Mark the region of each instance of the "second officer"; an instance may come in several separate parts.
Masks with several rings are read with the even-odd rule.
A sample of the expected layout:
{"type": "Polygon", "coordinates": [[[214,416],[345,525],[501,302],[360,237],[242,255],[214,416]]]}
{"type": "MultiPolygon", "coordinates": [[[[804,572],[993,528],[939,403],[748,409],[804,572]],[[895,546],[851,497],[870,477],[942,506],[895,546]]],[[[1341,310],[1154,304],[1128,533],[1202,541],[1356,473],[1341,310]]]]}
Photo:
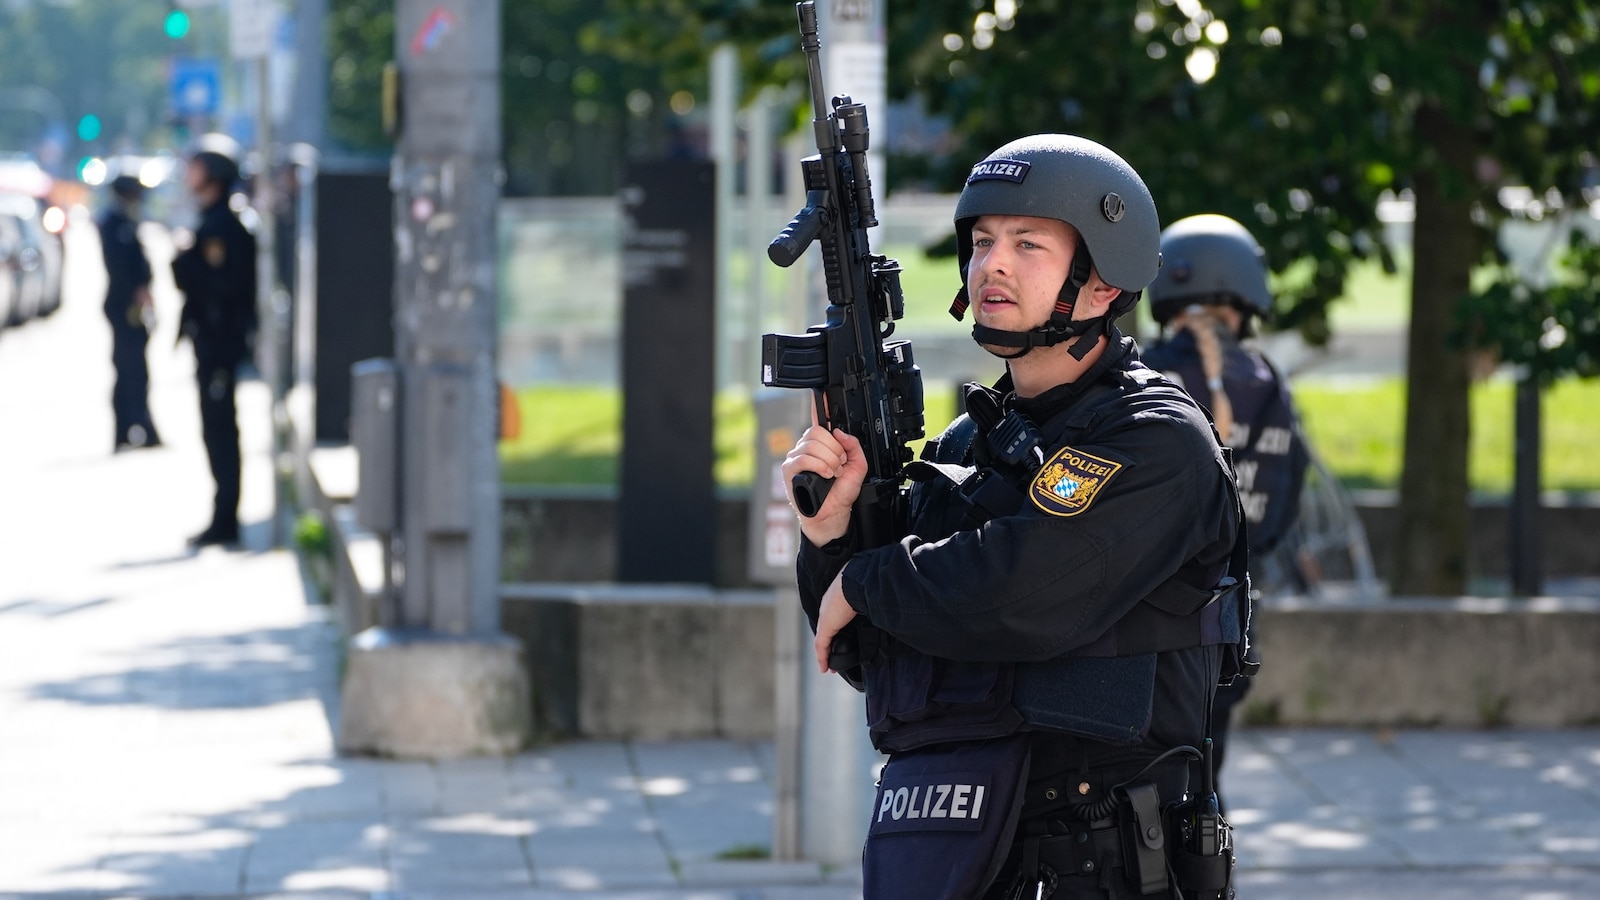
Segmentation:
{"type": "Polygon", "coordinates": [[[176,285],[185,296],[180,325],[180,339],[188,337],[194,349],[203,437],[216,488],[211,520],[204,530],[190,539],[191,545],[232,544],[239,540],[238,510],[241,486],[241,456],[235,397],[238,367],[245,361],[257,320],[256,241],[228,205],[233,185],[239,179],[238,148],[225,136],[207,135],[189,159],[185,181],[201,212],[192,245],[177,255],[171,264],[176,285]]]}

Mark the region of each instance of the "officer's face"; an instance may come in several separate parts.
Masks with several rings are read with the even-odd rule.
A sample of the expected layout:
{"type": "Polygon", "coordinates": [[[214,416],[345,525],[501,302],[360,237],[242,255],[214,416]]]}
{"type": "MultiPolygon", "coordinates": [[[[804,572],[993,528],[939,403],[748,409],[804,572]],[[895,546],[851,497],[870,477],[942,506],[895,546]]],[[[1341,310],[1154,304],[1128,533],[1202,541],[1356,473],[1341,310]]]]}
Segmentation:
{"type": "Polygon", "coordinates": [[[191,194],[199,194],[205,189],[209,182],[209,178],[204,165],[196,161],[190,161],[187,165],[185,173],[185,183],[191,194]]]}
{"type": "Polygon", "coordinates": [[[1078,244],[1078,233],[1072,226],[1058,220],[1038,217],[986,215],[978,218],[972,229],[972,253],[967,272],[968,289],[976,322],[989,327],[1009,331],[1025,331],[1045,324],[1053,311],[1078,244]]]}

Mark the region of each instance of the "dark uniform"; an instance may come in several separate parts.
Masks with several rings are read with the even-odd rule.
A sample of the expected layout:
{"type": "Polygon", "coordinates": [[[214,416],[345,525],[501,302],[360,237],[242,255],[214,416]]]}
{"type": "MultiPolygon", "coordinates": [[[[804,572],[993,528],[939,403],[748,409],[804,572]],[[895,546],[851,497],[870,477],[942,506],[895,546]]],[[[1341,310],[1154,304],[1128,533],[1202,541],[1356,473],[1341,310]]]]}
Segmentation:
{"type": "MultiPolygon", "coordinates": [[[[148,405],[149,380],[146,353],[149,335],[136,298],[141,289],[148,290],[151,282],[151,268],[137,234],[138,223],[120,206],[112,206],[101,215],[98,228],[108,280],[104,311],[111,325],[113,341],[112,360],[116,374],[112,396],[115,425],[114,448],[151,447],[160,444],[148,405]]],[[[138,196],[137,181],[131,187],[119,177],[117,186],[119,196],[138,196]]]]}
{"type": "Polygon", "coordinates": [[[195,353],[203,436],[216,489],[212,522],[206,533],[221,540],[237,539],[241,472],[241,457],[235,400],[236,371],[244,360],[256,322],[257,275],[255,239],[231,211],[225,195],[202,211],[192,246],[175,257],[172,263],[175,283],[185,296],[180,326],[182,334],[190,337],[195,353]]]}
{"type": "MultiPolygon", "coordinates": [[[[1234,432],[1229,441],[1234,450],[1241,499],[1249,524],[1249,546],[1252,558],[1260,560],[1273,550],[1295,521],[1307,458],[1299,433],[1293,403],[1286,385],[1260,351],[1232,340],[1223,342],[1223,383],[1234,412],[1234,432]]],[[[1209,408],[1214,400],[1205,378],[1195,338],[1189,331],[1182,331],[1146,350],[1144,363],[1169,375],[1201,404],[1209,408]]],[[[1252,573],[1257,587],[1263,587],[1258,569],[1252,573]]]]}
{"type": "MultiPolygon", "coordinates": [[[[1240,342],[1240,336],[1251,334],[1251,317],[1270,317],[1273,308],[1263,250],[1241,223],[1209,213],[1180,220],[1164,230],[1162,247],[1167,264],[1149,290],[1153,315],[1165,327],[1187,304],[1229,305],[1242,313],[1241,335],[1220,335],[1221,386],[1233,411],[1233,429],[1227,439],[1233,450],[1241,500],[1246,517],[1253,587],[1264,592],[1304,589],[1297,567],[1275,552],[1295,523],[1309,458],[1287,383],[1259,350],[1240,342]]],[[[1145,363],[1168,374],[1208,409],[1216,402],[1194,333],[1180,328],[1148,348],[1145,363]]],[[[1214,711],[1215,764],[1220,770],[1225,756],[1233,711],[1250,691],[1251,679],[1244,676],[1218,689],[1214,711]]]]}
{"type": "MultiPolygon", "coordinates": [[[[1043,861],[1053,864],[1061,896],[1106,896],[1101,885],[1128,879],[1114,803],[1101,809],[1110,787],[1133,777],[1169,748],[1202,746],[1223,652],[1220,628],[1214,643],[1164,651],[1124,652],[1116,624],[1135,613],[1177,573],[1199,590],[1189,596],[1202,601],[1221,579],[1232,554],[1238,514],[1230,477],[1203,413],[1185,393],[1141,364],[1133,341],[1113,331],[1114,343],[1084,378],[1032,398],[986,390],[998,409],[1017,412],[1040,432],[1043,463],[997,464],[986,436],[995,430],[958,421],[925,454],[988,470],[1012,489],[1016,510],[962,529],[972,511],[954,480],[934,476],[912,488],[913,534],[897,544],[859,552],[845,540],[820,549],[805,542],[799,562],[802,603],[814,625],[821,596],[838,571],[850,606],[889,636],[884,660],[864,667],[871,723],[881,746],[892,750],[928,719],[928,703],[914,710],[889,698],[912,670],[960,662],[1016,664],[990,666],[1014,686],[1009,700],[1021,721],[992,717],[951,726],[988,741],[1022,729],[1031,759],[1016,836],[1056,834],[1043,848],[1043,861]],[[1088,834],[1084,844],[1060,836],[1088,834]],[[940,451],[951,441],[965,448],[940,451]]],[[[1174,758],[1146,773],[1165,804],[1185,796],[1188,758],[1174,758]]],[[[1003,890],[1019,875],[1024,843],[1017,840],[997,884],[1003,890]]]]}
{"type": "MultiPolygon", "coordinates": [[[[955,215],[965,273],[973,223],[983,215],[1050,216],[1077,226],[1082,242],[1050,323],[1025,333],[974,326],[979,344],[1029,349],[1073,340],[1070,351],[1108,337],[1101,356],[1080,376],[1030,397],[1018,397],[1006,376],[993,387],[966,386],[967,411],[908,467],[910,534],[888,546],[861,547],[854,529],[821,548],[803,540],[797,567],[802,603],[815,629],[822,599],[836,575],[851,609],[859,666],[837,669],[863,691],[874,746],[889,754],[872,812],[862,867],[867,898],[1134,897],[1184,888],[1212,898],[1225,895],[1232,861],[1223,822],[1196,814],[1188,767],[1207,737],[1210,703],[1220,676],[1238,669],[1243,652],[1245,556],[1238,529],[1242,515],[1227,457],[1199,404],[1140,360],[1136,345],[1110,321],[1130,309],[1157,265],[1155,210],[1141,179],[1118,156],[1080,137],[1045,135],[1013,142],[973,168],[955,215]],[[1090,252],[1106,284],[1126,287],[1111,315],[1074,320],[1071,303],[1088,277],[1090,252]]],[[[965,311],[965,287],[953,312],[965,311]]]]}

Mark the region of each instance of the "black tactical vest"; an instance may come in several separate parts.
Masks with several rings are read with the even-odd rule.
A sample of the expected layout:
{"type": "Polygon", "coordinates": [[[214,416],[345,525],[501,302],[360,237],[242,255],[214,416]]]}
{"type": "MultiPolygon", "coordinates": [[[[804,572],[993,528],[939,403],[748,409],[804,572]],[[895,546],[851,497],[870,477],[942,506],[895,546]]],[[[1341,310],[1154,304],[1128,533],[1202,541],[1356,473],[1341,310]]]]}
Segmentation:
{"type": "MultiPolygon", "coordinates": [[[[1245,530],[1242,526],[1223,578],[1192,563],[1182,567],[1102,637],[1063,656],[1037,663],[955,661],[929,656],[890,639],[862,669],[871,737],[880,752],[900,752],[945,741],[980,740],[1007,735],[1023,727],[1060,731],[1115,745],[1135,744],[1151,723],[1158,652],[1212,645],[1224,646],[1223,681],[1242,673],[1249,608],[1245,530]]],[[[1071,407],[1036,429],[1015,412],[1001,414],[996,391],[979,385],[967,385],[968,414],[957,419],[910,467],[912,532],[930,541],[1017,511],[1043,454],[1034,448],[1060,447],[1090,430],[1125,393],[1171,383],[1152,370],[1137,366],[1110,371],[1071,407]]]]}

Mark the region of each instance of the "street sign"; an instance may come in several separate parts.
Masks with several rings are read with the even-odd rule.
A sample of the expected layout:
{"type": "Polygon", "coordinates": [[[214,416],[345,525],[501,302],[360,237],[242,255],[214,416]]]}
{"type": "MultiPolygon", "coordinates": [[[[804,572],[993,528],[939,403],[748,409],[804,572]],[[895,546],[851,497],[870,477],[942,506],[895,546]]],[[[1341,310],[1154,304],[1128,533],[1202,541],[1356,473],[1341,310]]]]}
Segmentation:
{"type": "Polygon", "coordinates": [[[182,117],[215,115],[220,105],[220,69],[216,59],[179,59],[173,61],[170,72],[169,91],[169,101],[174,114],[182,117]]]}
{"type": "Polygon", "coordinates": [[[254,60],[266,58],[272,51],[277,30],[278,9],[276,0],[232,0],[230,8],[230,55],[237,60],[254,60]]]}

